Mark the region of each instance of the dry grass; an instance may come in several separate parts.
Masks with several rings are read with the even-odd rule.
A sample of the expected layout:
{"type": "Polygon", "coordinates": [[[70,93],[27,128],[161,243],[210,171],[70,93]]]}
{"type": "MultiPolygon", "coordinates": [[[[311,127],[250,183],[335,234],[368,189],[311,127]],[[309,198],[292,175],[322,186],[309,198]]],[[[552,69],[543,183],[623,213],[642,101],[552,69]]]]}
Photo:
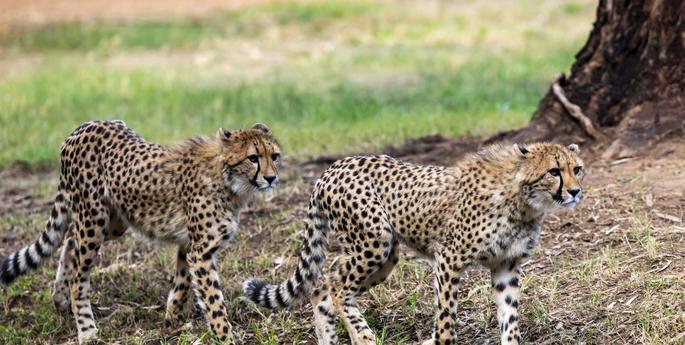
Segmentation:
{"type": "MultiPolygon", "coordinates": [[[[541,245],[524,268],[522,315],[526,343],[546,344],[685,344],[685,226],[683,222],[685,198],[681,186],[685,182],[682,143],[658,147],[651,158],[616,164],[598,161],[590,167],[586,184],[586,200],[577,210],[549,217],[544,227],[541,245]]],[[[239,241],[235,247],[221,255],[221,273],[237,338],[244,344],[311,344],[315,342],[308,305],[271,315],[238,299],[240,284],[246,278],[257,275],[273,280],[284,279],[294,267],[300,244],[300,225],[309,191],[322,167],[290,163],[284,174],[284,186],[267,199],[257,200],[245,214],[239,241]]],[[[109,343],[136,344],[188,344],[199,337],[209,339],[198,313],[190,316],[194,322],[189,330],[168,337],[160,333],[166,292],[170,285],[174,255],[172,250],[137,240],[130,236],[124,240],[107,244],[103,251],[99,271],[93,275],[94,303],[101,334],[109,343]]],[[[386,283],[359,300],[370,323],[386,344],[414,344],[430,335],[433,302],[432,275],[426,264],[405,253],[404,258],[386,283]]],[[[68,343],[76,337],[73,321],[56,313],[49,298],[49,285],[54,273],[54,264],[47,269],[19,280],[0,301],[0,342],[8,344],[45,344],[68,343]]],[[[13,211],[5,208],[0,219],[0,254],[4,255],[36,236],[46,217],[45,202],[53,192],[47,187],[55,178],[54,173],[34,173],[5,169],[2,173],[2,205],[17,203],[13,211]]],[[[460,288],[460,342],[468,344],[493,344],[498,342],[494,309],[488,278],[484,271],[476,268],[469,271],[460,288]]]]}
{"type": "MultiPolygon", "coordinates": [[[[590,1],[384,1],[335,1],[326,5],[307,0],[290,0],[255,7],[248,11],[213,14],[197,22],[181,18],[125,22],[79,23],[27,32],[26,41],[11,41],[0,61],[7,107],[0,107],[4,140],[14,140],[3,146],[4,161],[52,161],[63,137],[82,120],[115,112],[152,139],[169,140],[255,119],[273,124],[292,154],[364,150],[429,133],[480,133],[524,123],[554,74],[567,66],[588,32],[595,4],[590,1]],[[225,84],[228,79],[247,82],[244,90],[225,84]],[[276,74],[275,82],[263,77],[276,74]],[[245,89],[252,98],[241,98],[245,89]]],[[[641,158],[623,162],[594,162],[586,182],[586,201],[576,210],[547,218],[541,244],[524,270],[522,310],[524,341],[537,344],[685,344],[685,174],[685,142],[662,145],[641,158]]],[[[293,270],[300,245],[301,221],[310,189],[324,166],[288,162],[282,188],[266,199],[257,200],[244,215],[238,243],[219,258],[223,286],[237,338],[244,344],[314,344],[309,305],[271,315],[238,299],[241,281],[253,275],[280,281],[293,270]]],[[[102,339],[111,344],[191,344],[197,339],[211,340],[198,312],[188,313],[189,329],[170,336],[161,333],[164,306],[173,271],[174,250],[130,237],[104,245],[93,281],[94,308],[102,339]]],[[[408,254],[386,282],[359,300],[369,321],[385,344],[414,344],[430,335],[433,303],[432,274],[426,264],[408,254]]],[[[56,259],[44,269],[21,279],[0,297],[0,344],[73,344],[76,336],[73,318],[58,314],[51,304],[50,291],[56,259]]],[[[0,167],[0,258],[34,239],[42,229],[55,188],[55,170],[0,167]]],[[[460,285],[460,344],[499,343],[488,275],[474,267],[460,285]]],[[[451,149],[477,146],[477,139],[457,143],[415,142],[416,153],[403,157],[411,161],[452,162],[451,149]]],[[[103,2],[78,2],[79,11],[47,11],[46,22],[93,18],[89,5],[103,2]]],[[[118,13],[129,1],[112,3],[114,11],[94,10],[107,18],[126,16],[118,13]]],[[[44,0],[6,3],[21,12],[44,0]]],[[[0,33],[8,31],[7,14],[0,9],[0,33]]],[[[219,2],[203,0],[199,12],[219,2]]],[[[144,13],[139,16],[159,18],[170,13],[144,13]]],[[[155,11],[141,1],[140,11],[155,11]]],[[[27,26],[42,22],[28,17],[27,26]]],[[[173,0],[175,4],[191,4],[185,0],[173,0]]]]}

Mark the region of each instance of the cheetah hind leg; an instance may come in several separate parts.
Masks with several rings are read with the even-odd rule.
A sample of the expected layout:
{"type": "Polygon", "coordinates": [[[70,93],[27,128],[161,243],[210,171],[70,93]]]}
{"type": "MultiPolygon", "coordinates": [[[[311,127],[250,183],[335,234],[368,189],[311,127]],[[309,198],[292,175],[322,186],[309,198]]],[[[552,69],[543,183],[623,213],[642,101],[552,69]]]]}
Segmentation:
{"type": "Polygon", "coordinates": [[[368,291],[372,288],[381,283],[385,281],[399,261],[399,241],[394,237],[390,245],[391,245],[390,253],[387,259],[381,264],[379,269],[375,272],[367,277],[363,286],[363,291],[368,291]]]}
{"type": "MultiPolygon", "coordinates": [[[[331,295],[331,279],[327,277],[322,285],[313,291],[311,299],[311,304],[313,308],[315,329],[318,345],[334,345],[338,344],[338,337],[336,333],[336,328],[337,320],[335,307],[331,295]]],[[[399,259],[399,242],[394,238],[388,259],[381,265],[379,270],[368,276],[364,282],[362,290],[367,291],[384,281],[389,275],[399,259]]]]}
{"type": "MultiPolygon", "coordinates": [[[[54,304],[57,310],[68,315],[70,307],[70,287],[69,280],[76,266],[76,240],[72,237],[68,237],[64,242],[60,256],[55,280],[53,288],[52,296],[54,304]]],[[[112,240],[118,238],[124,233],[126,229],[121,220],[113,214],[110,219],[110,225],[106,240],[112,240]]],[[[73,235],[75,232],[76,225],[72,222],[69,226],[67,233],[73,235]]]]}
{"type": "Polygon", "coordinates": [[[331,296],[330,281],[327,277],[321,286],[314,290],[311,296],[311,304],[313,309],[315,330],[318,345],[338,345],[338,338],[336,332],[337,319],[335,307],[331,296]]]}
{"type": "MultiPolygon", "coordinates": [[[[374,233],[377,235],[370,237],[380,241],[384,246],[377,248],[370,246],[355,255],[344,255],[339,262],[338,275],[335,280],[343,284],[332,283],[331,288],[333,303],[349,334],[353,345],[376,345],[376,337],[366,322],[357,304],[356,296],[367,290],[366,283],[379,281],[376,272],[381,272],[385,262],[391,257],[392,232],[382,230],[374,233]],[[365,258],[359,261],[360,257],[365,258]],[[355,261],[355,265],[350,264],[355,261]]],[[[386,276],[388,272],[379,274],[386,276]]],[[[355,250],[348,248],[348,252],[355,250]]]]}
{"type": "Polygon", "coordinates": [[[61,253],[53,289],[52,298],[56,309],[61,312],[68,315],[70,307],[70,291],[69,280],[76,265],[75,240],[72,236],[64,241],[61,253]]]}
{"type": "MultiPolygon", "coordinates": [[[[109,220],[109,209],[99,200],[93,198],[89,200],[83,199],[80,205],[75,205],[74,209],[88,209],[90,212],[80,212],[75,220],[76,226],[74,233],[76,239],[77,263],[70,276],[70,296],[71,310],[77,326],[79,344],[88,344],[98,340],[96,325],[90,299],[90,273],[98,258],[98,252],[105,239],[107,233],[109,220]]],[[[92,181],[87,181],[86,185],[92,184],[92,181]]]]}

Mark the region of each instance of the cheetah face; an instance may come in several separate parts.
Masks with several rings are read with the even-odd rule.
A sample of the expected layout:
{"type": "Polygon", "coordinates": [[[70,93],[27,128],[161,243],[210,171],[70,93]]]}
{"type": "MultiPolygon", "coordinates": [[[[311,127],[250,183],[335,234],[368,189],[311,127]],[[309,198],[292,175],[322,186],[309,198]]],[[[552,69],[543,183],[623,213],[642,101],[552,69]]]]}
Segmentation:
{"type": "Polygon", "coordinates": [[[225,182],[232,191],[238,194],[255,190],[264,191],[270,191],[279,184],[279,179],[277,167],[281,159],[281,149],[268,127],[263,124],[255,124],[251,129],[234,131],[230,132],[220,128],[217,134],[223,143],[222,157],[224,164],[224,169],[223,173],[225,182]]]}
{"type": "Polygon", "coordinates": [[[574,144],[565,147],[555,144],[534,144],[527,147],[520,145],[516,146],[523,160],[523,167],[526,177],[524,181],[522,190],[525,199],[534,209],[543,212],[561,208],[572,208],[581,202],[583,196],[581,183],[584,176],[583,162],[578,155],[579,149],[578,145],[574,144]]]}

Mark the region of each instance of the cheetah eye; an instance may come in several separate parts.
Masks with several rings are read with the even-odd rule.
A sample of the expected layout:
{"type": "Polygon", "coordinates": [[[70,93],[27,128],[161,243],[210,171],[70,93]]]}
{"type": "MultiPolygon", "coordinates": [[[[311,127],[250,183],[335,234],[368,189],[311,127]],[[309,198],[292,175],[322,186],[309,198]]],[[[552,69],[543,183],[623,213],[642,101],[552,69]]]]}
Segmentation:
{"type": "Polygon", "coordinates": [[[259,159],[258,155],[249,155],[251,156],[247,156],[247,158],[250,162],[254,163],[258,163],[259,159]]]}
{"type": "Polygon", "coordinates": [[[582,167],[580,166],[578,166],[574,168],[574,173],[575,175],[579,175],[582,170],[582,167]]]}
{"type": "Polygon", "coordinates": [[[273,153],[271,157],[274,162],[276,161],[280,158],[280,154],[278,153],[273,153]]]}
{"type": "Polygon", "coordinates": [[[548,173],[553,176],[560,176],[560,169],[558,168],[553,168],[549,170],[548,173]]]}

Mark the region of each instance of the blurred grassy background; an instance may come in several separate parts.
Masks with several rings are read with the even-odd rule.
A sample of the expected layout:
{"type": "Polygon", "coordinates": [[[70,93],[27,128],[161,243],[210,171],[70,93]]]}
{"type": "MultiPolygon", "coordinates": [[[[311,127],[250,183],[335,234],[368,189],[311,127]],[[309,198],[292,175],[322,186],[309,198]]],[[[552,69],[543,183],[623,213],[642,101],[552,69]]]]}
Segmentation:
{"type": "Polygon", "coordinates": [[[259,4],[232,11],[216,11],[209,16],[54,23],[5,32],[0,37],[0,165],[15,162],[57,162],[59,144],[79,123],[93,119],[121,119],[148,139],[168,144],[197,134],[211,134],[219,127],[236,128],[259,122],[267,123],[284,145],[286,154],[299,158],[324,153],[346,153],[366,150],[437,132],[448,136],[488,133],[525,124],[554,75],[568,69],[590,29],[596,2],[587,0],[549,1],[522,0],[516,1],[326,1],[293,0],[259,4]]]}

